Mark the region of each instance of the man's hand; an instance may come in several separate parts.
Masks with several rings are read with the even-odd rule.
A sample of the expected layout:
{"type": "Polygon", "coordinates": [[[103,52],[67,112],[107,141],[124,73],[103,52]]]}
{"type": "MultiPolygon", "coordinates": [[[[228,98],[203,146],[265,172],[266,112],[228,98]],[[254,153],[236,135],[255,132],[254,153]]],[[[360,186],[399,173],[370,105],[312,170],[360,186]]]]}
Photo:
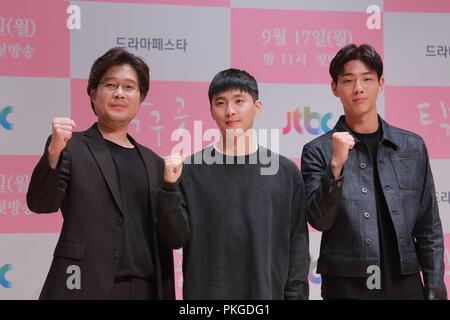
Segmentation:
{"type": "Polygon", "coordinates": [[[55,169],[59,159],[61,153],[67,145],[68,141],[71,139],[72,135],[73,128],[76,128],[76,123],[72,119],[68,118],[59,118],[55,117],[52,121],[52,136],[50,144],[48,150],[48,154],[49,164],[51,168],[55,169]]]}
{"type": "Polygon", "coordinates": [[[332,136],[333,146],[332,144],[333,150],[331,163],[333,172],[335,179],[341,176],[342,169],[344,164],[348,158],[348,154],[350,150],[354,147],[355,143],[353,136],[347,132],[335,132],[332,136]]]}
{"type": "Polygon", "coordinates": [[[183,162],[185,157],[179,153],[175,153],[163,159],[165,163],[164,170],[164,181],[167,183],[175,183],[180,177],[182,172],[183,162]]]}

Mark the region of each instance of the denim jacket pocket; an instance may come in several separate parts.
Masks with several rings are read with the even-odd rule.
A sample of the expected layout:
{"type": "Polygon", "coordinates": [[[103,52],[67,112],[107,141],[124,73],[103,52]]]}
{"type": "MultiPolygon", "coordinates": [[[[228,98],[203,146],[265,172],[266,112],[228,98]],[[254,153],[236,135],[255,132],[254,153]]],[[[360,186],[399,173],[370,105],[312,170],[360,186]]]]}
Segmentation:
{"type": "Polygon", "coordinates": [[[322,235],[321,248],[321,254],[336,255],[344,255],[359,254],[361,250],[360,245],[360,232],[359,227],[358,204],[358,200],[343,199],[341,206],[334,223],[332,227],[322,235]]]}
{"type": "Polygon", "coordinates": [[[402,203],[404,212],[404,216],[406,225],[406,235],[408,238],[408,247],[414,247],[415,246],[412,234],[413,234],[416,222],[418,218],[418,214],[419,206],[418,200],[415,198],[409,197],[404,199],[403,198],[402,203]]]}
{"type": "Polygon", "coordinates": [[[397,181],[400,189],[409,190],[419,190],[420,186],[423,181],[418,178],[418,173],[420,169],[420,160],[415,158],[400,158],[396,159],[392,159],[392,164],[397,181]]]}

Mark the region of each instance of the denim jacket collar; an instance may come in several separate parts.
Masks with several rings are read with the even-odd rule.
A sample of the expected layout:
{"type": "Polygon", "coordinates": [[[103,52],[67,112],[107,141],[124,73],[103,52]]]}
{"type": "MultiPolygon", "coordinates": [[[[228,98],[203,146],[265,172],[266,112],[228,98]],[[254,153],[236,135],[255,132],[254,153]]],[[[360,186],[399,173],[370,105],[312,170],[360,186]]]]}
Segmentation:
{"type": "MultiPolygon", "coordinates": [[[[380,142],[384,144],[385,146],[389,146],[397,150],[399,146],[399,144],[396,140],[394,135],[392,134],[392,130],[390,125],[378,115],[378,118],[381,125],[382,133],[382,137],[380,142]]],[[[345,121],[345,115],[341,115],[333,130],[333,131],[338,132],[344,132],[342,131],[348,132],[354,137],[356,144],[359,143],[359,139],[355,137],[350,129],[347,125],[345,121]]]]}

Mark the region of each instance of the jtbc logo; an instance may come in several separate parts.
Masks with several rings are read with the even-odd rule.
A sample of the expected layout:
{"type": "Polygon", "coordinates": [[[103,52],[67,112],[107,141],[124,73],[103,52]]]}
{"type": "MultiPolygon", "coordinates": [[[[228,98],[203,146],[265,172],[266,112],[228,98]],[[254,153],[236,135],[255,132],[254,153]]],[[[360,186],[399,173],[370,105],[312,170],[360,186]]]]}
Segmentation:
{"type": "Polygon", "coordinates": [[[4,287],[5,288],[10,288],[10,283],[6,278],[5,276],[7,272],[11,270],[11,264],[6,264],[1,267],[0,268],[0,286],[4,287]]]}
{"type": "Polygon", "coordinates": [[[13,127],[13,123],[9,122],[7,118],[9,114],[13,112],[13,108],[11,106],[7,106],[1,110],[0,113],[0,125],[4,127],[6,130],[10,130],[11,131],[13,127]]]}
{"type": "MultiPolygon", "coordinates": [[[[303,116],[304,122],[303,120],[304,127],[308,133],[313,135],[317,135],[321,133],[321,129],[325,133],[332,129],[328,126],[329,119],[330,121],[332,117],[332,113],[327,113],[322,117],[321,113],[315,112],[310,112],[310,107],[305,106],[304,109],[303,116]],[[312,127],[311,123],[314,119],[318,121],[320,127],[312,127]]],[[[299,134],[303,134],[303,130],[300,124],[300,119],[302,118],[302,114],[298,106],[293,112],[287,112],[287,123],[283,130],[283,135],[287,134],[291,131],[292,125],[299,134]]]]}

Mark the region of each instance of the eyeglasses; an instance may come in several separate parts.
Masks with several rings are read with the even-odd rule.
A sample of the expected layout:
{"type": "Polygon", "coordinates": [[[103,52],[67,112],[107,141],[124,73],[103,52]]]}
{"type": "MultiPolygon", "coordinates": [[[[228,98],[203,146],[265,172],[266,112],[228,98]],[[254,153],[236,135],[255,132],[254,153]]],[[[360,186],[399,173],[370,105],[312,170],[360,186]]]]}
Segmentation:
{"type": "Polygon", "coordinates": [[[122,91],[128,94],[133,94],[137,92],[139,90],[136,84],[132,83],[118,84],[117,82],[111,81],[107,81],[105,82],[101,82],[100,84],[102,88],[108,92],[113,93],[117,91],[121,87],[122,91]]]}

